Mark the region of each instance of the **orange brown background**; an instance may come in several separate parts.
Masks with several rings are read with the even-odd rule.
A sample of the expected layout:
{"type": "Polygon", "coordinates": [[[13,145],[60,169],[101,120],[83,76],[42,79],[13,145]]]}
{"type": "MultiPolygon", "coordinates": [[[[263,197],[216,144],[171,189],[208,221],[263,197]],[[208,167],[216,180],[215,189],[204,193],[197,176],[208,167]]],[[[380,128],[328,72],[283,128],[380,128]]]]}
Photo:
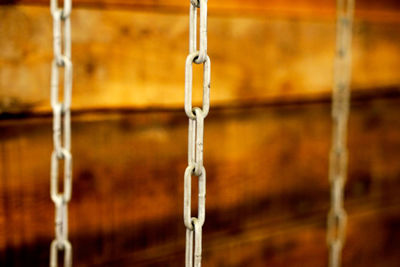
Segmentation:
{"type": "MultiPolygon", "coordinates": [[[[326,216],[329,205],[328,160],[331,136],[330,104],[335,38],[335,1],[300,0],[246,1],[209,0],[208,51],[212,63],[211,110],[205,122],[204,158],[207,171],[206,221],[203,232],[203,266],[327,266],[327,251],[325,237],[326,216]]],[[[184,64],[188,49],[188,17],[189,1],[167,0],[73,0],[72,23],[72,59],[74,66],[72,114],[73,193],[69,209],[70,229],[74,266],[183,266],[185,234],[183,219],[183,175],[187,158],[187,119],[183,110],[184,88],[184,64]]],[[[53,234],[54,207],[49,192],[50,155],[52,150],[51,111],[49,103],[50,67],[52,56],[52,22],[47,0],[2,0],[0,8],[0,266],[48,266],[49,249],[53,234]]],[[[345,207],[349,214],[348,235],[343,254],[343,266],[400,266],[400,260],[400,140],[400,4],[394,0],[375,1],[357,0],[356,5],[353,42],[352,104],[349,125],[349,166],[345,207]]],[[[201,102],[201,67],[194,67],[194,103],[201,102]]]]}

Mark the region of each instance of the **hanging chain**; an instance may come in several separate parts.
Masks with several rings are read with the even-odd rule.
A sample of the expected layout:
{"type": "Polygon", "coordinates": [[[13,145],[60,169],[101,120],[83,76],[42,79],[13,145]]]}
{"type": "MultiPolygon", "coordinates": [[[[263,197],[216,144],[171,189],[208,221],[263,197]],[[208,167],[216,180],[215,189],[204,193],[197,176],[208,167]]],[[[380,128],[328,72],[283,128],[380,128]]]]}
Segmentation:
{"type": "Polygon", "coordinates": [[[59,251],[64,251],[64,267],[72,267],[72,248],[68,238],[68,203],[71,199],[72,183],[72,156],[70,150],[71,135],[70,114],[72,83],[71,41],[71,28],[70,24],[71,0],[64,0],[64,7],[59,9],[58,0],[50,0],[50,8],[53,19],[53,41],[54,57],[51,69],[51,104],[53,111],[53,137],[54,149],[51,157],[50,188],[51,198],[55,205],[55,238],[51,244],[50,253],[50,267],[54,267],[58,266],[58,255],[59,251]],[[59,68],[64,70],[63,101],[59,102],[59,85],[60,81],[59,68]],[[63,193],[59,192],[59,162],[64,160],[63,185],[63,193]]]}
{"type": "Polygon", "coordinates": [[[210,101],[210,60],[207,54],[207,0],[190,0],[189,50],[189,54],[186,60],[185,77],[185,112],[189,119],[188,134],[188,166],[185,171],[184,178],[184,223],[186,227],[186,244],[185,267],[201,267],[202,245],[202,229],[205,219],[206,172],[203,163],[203,146],[204,120],[209,111],[210,101]],[[203,103],[202,108],[192,107],[192,78],[193,63],[198,64],[203,64],[203,103]],[[191,208],[192,176],[198,177],[198,217],[191,217],[191,208]],[[200,19],[199,50],[197,50],[197,9],[200,9],[200,19]]]}
{"type": "Polygon", "coordinates": [[[331,208],[328,215],[327,228],[328,226],[327,237],[330,252],[329,261],[329,267],[339,267],[341,264],[341,253],[345,240],[347,219],[347,215],[344,209],[344,189],[347,173],[347,147],[346,143],[348,118],[350,106],[350,91],[351,69],[351,50],[352,28],[354,9],[354,0],[337,0],[336,53],[335,57],[332,114],[333,123],[332,144],[330,156],[330,166],[329,177],[331,185],[331,208]]]}

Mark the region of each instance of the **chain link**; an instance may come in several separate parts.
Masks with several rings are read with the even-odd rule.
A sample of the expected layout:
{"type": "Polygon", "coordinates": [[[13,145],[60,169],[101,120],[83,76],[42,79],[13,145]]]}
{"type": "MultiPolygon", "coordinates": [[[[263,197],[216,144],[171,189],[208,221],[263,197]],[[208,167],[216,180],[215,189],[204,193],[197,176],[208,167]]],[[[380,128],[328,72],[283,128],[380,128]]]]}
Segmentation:
{"type": "Polygon", "coordinates": [[[207,0],[190,0],[191,3],[190,8],[190,12],[189,35],[189,53],[191,54],[197,51],[197,9],[200,9],[200,21],[199,38],[200,36],[199,45],[199,52],[198,56],[194,60],[196,64],[200,64],[205,62],[207,57],[207,0]]]}
{"type": "Polygon", "coordinates": [[[50,251],[50,267],[54,267],[58,266],[58,255],[59,251],[64,251],[64,267],[72,267],[72,247],[68,239],[68,204],[71,198],[72,188],[72,156],[70,151],[71,133],[70,112],[72,88],[71,36],[70,16],[71,10],[71,0],[64,0],[64,4],[61,10],[58,5],[58,0],[50,0],[50,8],[53,19],[53,41],[54,57],[51,68],[51,104],[53,111],[53,138],[54,150],[51,157],[50,188],[51,198],[55,205],[55,239],[52,241],[50,251]],[[59,180],[59,161],[64,161],[63,186],[64,193],[60,193],[58,188],[59,180]],[[59,68],[64,68],[63,101],[59,102],[60,93],[59,82],[60,78],[59,73],[59,68]]]}
{"type": "Polygon", "coordinates": [[[354,0],[337,0],[337,18],[336,41],[336,50],[334,70],[333,100],[332,107],[333,130],[332,137],[332,146],[330,155],[329,178],[331,185],[331,208],[328,215],[327,224],[327,240],[330,252],[329,259],[329,267],[339,267],[341,264],[341,253],[345,240],[347,219],[347,215],[344,209],[344,189],[347,173],[347,147],[346,143],[348,118],[350,105],[351,56],[352,25],[354,10],[354,0]]]}
{"type": "Polygon", "coordinates": [[[206,176],[206,172],[203,163],[203,150],[204,120],[208,114],[210,105],[210,82],[211,64],[210,59],[207,54],[207,0],[190,0],[189,31],[189,54],[186,59],[185,76],[185,112],[189,119],[188,134],[188,166],[185,171],[184,180],[184,222],[186,229],[186,242],[185,267],[200,267],[202,254],[202,229],[205,219],[206,176]],[[202,108],[196,107],[192,108],[192,91],[193,69],[193,63],[198,64],[203,64],[203,101],[202,108]],[[192,176],[198,177],[198,217],[191,217],[192,176]],[[197,50],[197,17],[198,9],[200,9],[199,50],[197,50]]]}

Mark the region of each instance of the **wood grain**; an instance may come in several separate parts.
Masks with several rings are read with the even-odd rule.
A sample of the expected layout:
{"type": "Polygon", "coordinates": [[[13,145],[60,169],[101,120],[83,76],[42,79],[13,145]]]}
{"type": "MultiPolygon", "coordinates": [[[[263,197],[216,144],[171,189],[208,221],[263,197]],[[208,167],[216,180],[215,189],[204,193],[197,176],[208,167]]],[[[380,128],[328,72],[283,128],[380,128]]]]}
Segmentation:
{"type": "MultiPolygon", "coordinates": [[[[297,266],[298,262],[305,262],[309,266],[325,266],[326,254],[324,235],[325,218],[329,203],[327,171],[330,140],[330,106],[328,102],[303,105],[263,106],[248,108],[212,110],[206,120],[205,139],[205,164],[207,171],[207,216],[204,232],[204,266],[247,266],[263,266],[264,261],[276,266],[297,266]]],[[[73,117],[74,190],[70,210],[70,232],[76,266],[178,266],[183,256],[184,229],[182,220],[183,172],[186,166],[186,148],[187,120],[183,111],[176,112],[92,113],[73,117]]],[[[398,193],[400,189],[400,141],[399,98],[354,101],[350,118],[349,147],[350,153],[349,178],[346,188],[346,209],[350,212],[349,239],[345,254],[345,266],[386,266],[395,266],[399,260],[396,245],[400,240],[398,229],[400,201],[398,193]]],[[[0,262],[2,266],[47,265],[48,247],[52,237],[53,206],[49,194],[49,161],[51,150],[51,117],[39,117],[34,119],[0,120],[0,262]]]]}
{"type": "MultiPolygon", "coordinates": [[[[73,110],[84,110],[102,108],[182,108],[184,96],[184,64],[187,53],[188,19],[186,15],[125,11],[74,9],[72,23],[72,43],[74,70],[73,110]]],[[[273,19],[266,17],[232,17],[210,16],[209,21],[209,53],[212,60],[212,78],[211,97],[212,105],[233,105],[242,103],[292,101],[303,99],[319,99],[329,96],[331,88],[335,37],[334,20],[301,20],[273,19]]],[[[49,96],[50,64],[52,56],[51,38],[51,18],[47,8],[39,7],[11,6],[0,9],[0,38],[8,41],[0,42],[0,113],[49,111],[49,96]]],[[[398,23],[356,21],[353,51],[353,90],[379,93],[379,89],[398,88],[400,84],[400,29],[398,23]]],[[[196,66],[194,76],[194,102],[199,103],[201,96],[201,66],[196,66]]]]}
{"type": "MultiPolygon", "coordinates": [[[[211,111],[205,122],[205,166],[207,170],[207,206],[203,245],[203,266],[238,266],[259,267],[326,266],[325,223],[329,205],[328,158],[330,143],[330,97],[335,38],[334,1],[298,0],[262,0],[209,0],[209,52],[212,62],[211,111]]],[[[184,228],[182,216],[183,178],[187,154],[187,120],[183,111],[184,64],[187,53],[188,22],[187,11],[189,1],[173,0],[74,0],[72,19],[72,44],[74,68],[72,143],[73,153],[73,195],[70,207],[70,238],[73,245],[74,266],[183,266],[184,250],[184,228]]],[[[0,266],[48,266],[49,245],[53,237],[54,207],[49,196],[49,174],[52,145],[49,93],[52,27],[47,0],[2,0],[0,10],[0,266]]],[[[352,108],[349,127],[349,175],[345,193],[349,222],[343,267],[397,267],[400,260],[397,245],[400,241],[400,77],[400,4],[395,0],[372,1],[359,0],[356,7],[353,52],[352,108]]],[[[195,67],[194,103],[200,103],[201,67],[195,67]]]]}
{"type": "MultiPolygon", "coordinates": [[[[317,17],[321,18],[327,16],[333,17],[335,13],[335,1],[323,0],[298,0],[294,1],[286,0],[248,0],[244,1],[238,0],[214,0],[208,2],[208,7],[210,14],[231,15],[258,15],[281,16],[304,17],[317,17]]],[[[146,10],[168,12],[187,12],[189,2],[178,0],[165,0],[163,1],[149,0],[73,0],[74,7],[86,7],[102,9],[123,9],[146,10]]],[[[396,14],[400,9],[400,4],[395,0],[383,0],[379,1],[363,0],[358,0],[356,6],[356,16],[371,20],[375,20],[376,18],[398,20],[396,14]]],[[[0,4],[48,5],[48,1],[43,0],[2,0],[0,4]]]]}

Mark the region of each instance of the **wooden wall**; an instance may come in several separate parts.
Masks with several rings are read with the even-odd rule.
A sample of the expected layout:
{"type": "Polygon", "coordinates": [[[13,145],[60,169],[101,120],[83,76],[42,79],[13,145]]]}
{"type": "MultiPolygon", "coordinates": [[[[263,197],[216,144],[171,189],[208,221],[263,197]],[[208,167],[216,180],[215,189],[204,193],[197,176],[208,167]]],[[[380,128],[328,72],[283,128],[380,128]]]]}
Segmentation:
{"type": "MultiPolygon", "coordinates": [[[[327,266],[327,251],[325,239],[326,214],[329,206],[328,161],[331,134],[330,103],[335,36],[334,1],[299,0],[249,1],[209,0],[209,53],[212,63],[211,110],[205,122],[205,166],[207,170],[207,206],[204,230],[203,266],[327,266]]],[[[183,176],[187,155],[187,120],[183,111],[184,64],[188,49],[188,1],[114,0],[75,0],[72,16],[72,48],[74,68],[72,134],[72,151],[74,158],[73,196],[70,206],[70,238],[73,246],[74,266],[183,266],[185,230],[182,217],[183,195],[183,176]]],[[[5,0],[0,7],[0,266],[44,266],[48,264],[49,246],[54,234],[53,224],[54,208],[49,196],[49,174],[52,145],[49,99],[50,64],[52,56],[52,24],[46,0],[5,0]]],[[[345,206],[349,213],[348,237],[344,252],[343,266],[399,266],[400,252],[396,245],[400,240],[400,6],[396,0],[375,1],[359,0],[357,4],[353,48],[352,109],[349,128],[350,163],[345,206]]],[[[195,67],[195,103],[201,101],[201,67],[195,67]]]]}

